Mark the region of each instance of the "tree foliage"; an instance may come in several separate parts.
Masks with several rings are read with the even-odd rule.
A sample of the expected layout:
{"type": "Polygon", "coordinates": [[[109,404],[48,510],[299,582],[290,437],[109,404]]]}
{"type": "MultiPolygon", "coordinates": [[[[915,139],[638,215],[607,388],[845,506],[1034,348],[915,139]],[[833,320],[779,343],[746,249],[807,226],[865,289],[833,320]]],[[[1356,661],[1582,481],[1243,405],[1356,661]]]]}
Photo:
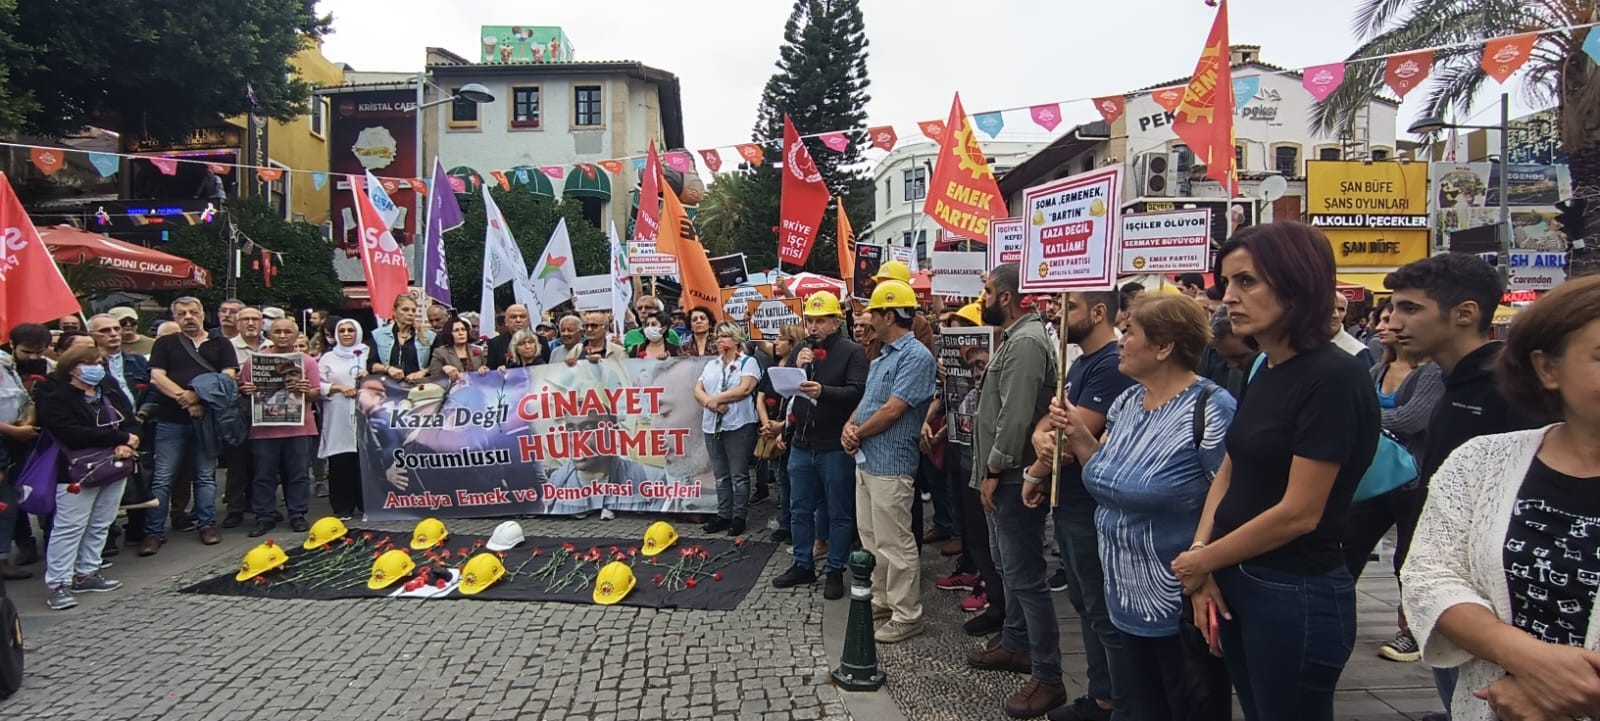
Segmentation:
{"type": "MultiPolygon", "coordinates": [[[[844,153],[835,152],[814,138],[803,141],[835,198],[841,197],[857,227],[870,215],[870,179],[862,172],[860,148],[866,137],[866,104],[870,99],[866,61],[868,41],[858,0],[795,0],[779,51],[777,70],[767,82],[757,113],[752,137],[763,144],[766,163],[731,177],[721,176],[713,185],[727,184],[728,206],[736,208],[737,222],[724,223],[733,249],[745,252],[752,271],[776,267],[781,178],[774,165],[782,160],[783,117],[788,114],[800,135],[843,130],[851,142],[844,153]]],[[[837,276],[834,205],[826,211],[806,270],[837,276]]],[[[720,219],[715,211],[702,224],[720,219]]]]}
{"type": "MultiPolygon", "coordinates": [[[[559,220],[565,218],[579,276],[606,274],[609,268],[609,244],[607,235],[584,217],[582,203],[538,197],[523,192],[505,191],[495,188],[491,192],[523,254],[525,263],[531,271],[544,249],[559,220]]],[[[446,261],[449,273],[452,299],[457,307],[464,310],[475,310],[480,300],[486,217],[481,195],[465,196],[463,226],[445,234],[446,261]]],[[[512,302],[512,289],[509,283],[496,290],[496,307],[501,309],[512,302]]]]}
{"type": "Polygon", "coordinates": [[[251,110],[245,85],[252,87],[262,113],[286,121],[304,113],[311,86],[295,77],[288,59],[331,28],[331,17],[315,15],[314,0],[0,0],[0,132],[20,130],[55,137],[92,125],[132,135],[177,139],[198,128],[251,110]],[[6,18],[12,5],[17,26],[28,31],[8,38],[6,18]]]}
{"type": "MultiPolygon", "coordinates": [[[[266,304],[296,308],[342,308],[347,300],[332,265],[335,249],[324,237],[320,228],[311,224],[286,222],[262,201],[252,199],[233,204],[230,217],[241,233],[238,243],[242,251],[247,240],[281,254],[271,287],[266,287],[261,271],[252,268],[251,264],[260,254],[244,254],[236,296],[249,304],[266,304]]],[[[181,227],[173,233],[173,240],[159,250],[194,261],[211,272],[211,288],[157,294],[164,302],[179,295],[192,295],[202,300],[210,309],[225,299],[225,279],[227,252],[226,224],[221,222],[181,227]]]]}

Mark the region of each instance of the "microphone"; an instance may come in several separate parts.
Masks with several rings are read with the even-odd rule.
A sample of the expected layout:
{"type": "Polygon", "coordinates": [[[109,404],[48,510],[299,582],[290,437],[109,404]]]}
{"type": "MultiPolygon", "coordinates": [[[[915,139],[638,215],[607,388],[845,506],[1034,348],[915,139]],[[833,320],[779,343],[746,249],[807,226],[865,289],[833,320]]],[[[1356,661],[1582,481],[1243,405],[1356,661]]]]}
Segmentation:
{"type": "Polygon", "coordinates": [[[815,372],[815,367],[817,360],[815,356],[818,340],[815,336],[807,336],[803,342],[801,347],[812,350],[813,354],[812,361],[804,366],[806,373],[807,381],[814,380],[815,372]]]}

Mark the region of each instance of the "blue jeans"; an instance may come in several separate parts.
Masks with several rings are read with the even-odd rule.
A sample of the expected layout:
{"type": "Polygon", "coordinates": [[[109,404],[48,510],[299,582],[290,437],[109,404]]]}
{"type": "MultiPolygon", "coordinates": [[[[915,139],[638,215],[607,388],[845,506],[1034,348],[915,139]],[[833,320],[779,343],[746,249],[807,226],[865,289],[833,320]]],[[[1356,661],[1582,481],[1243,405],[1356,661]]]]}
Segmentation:
{"type": "Polygon", "coordinates": [[[1044,522],[1048,508],[1043,504],[1038,508],[1028,508],[1023,504],[1019,485],[999,485],[994,496],[995,512],[986,512],[989,521],[991,553],[1004,581],[1005,603],[1005,620],[1000,644],[1010,651],[1029,654],[1032,662],[1032,678],[1043,683],[1058,684],[1062,683],[1059,629],[1048,583],[1044,547],[1044,522]]]}
{"type": "Polygon", "coordinates": [[[248,443],[253,457],[254,480],[250,494],[252,509],[258,522],[270,522],[274,520],[280,482],[283,488],[289,518],[303,518],[309,514],[310,492],[310,462],[312,445],[317,439],[312,435],[285,438],[253,439],[248,443]]]}
{"type": "Polygon", "coordinates": [[[855,531],[855,465],[851,456],[842,451],[817,451],[793,446],[789,453],[789,478],[794,497],[792,508],[791,525],[795,566],[814,568],[813,546],[818,526],[825,522],[816,514],[819,505],[827,508],[826,528],[829,547],[825,571],[843,571],[850,551],[855,531]]]}
{"type": "Polygon", "coordinates": [[[1343,564],[1326,574],[1310,576],[1242,564],[1215,571],[1213,575],[1233,620],[1218,619],[1225,660],[1243,712],[1247,721],[1276,721],[1280,719],[1331,721],[1333,717],[1333,696],[1339,678],[1353,648],[1355,633],[1355,582],[1343,564]]]}
{"type": "Polygon", "coordinates": [[[146,537],[165,538],[171,486],[186,455],[192,455],[194,478],[193,505],[197,527],[215,526],[216,522],[216,481],[217,457],[197,453],[195,432],[191,423],[157,422],[155,434],[155,468],[151,491],[161,506],[146,513],[146,537]]]}
{"type": "Polygon", "coordinates": [[[1122,645],[1122,634],[1111,621],[1104,589],[1105,579],[1098,546],[1098,533],[1094,520],[1095,504],[1078,501],[1064,503],[1052,510],[1056,538],[1068,577],[1067,597],[1079,617],[1085,655],[1088,695],[1093,699],[1112,702],[1116,710],[1127,707],[1108,660],[1108,654],[1122,645]]]}
{"type": "Polygon", "coordinates": [[[787,451],[785,454],[769,462],[778,487],[778,520],[780,529],[787,530],[791,529],[791,516],[793,504],[793,496],[787,467],[788,459],[787,451]]]}
{"type": "Polygon", "coordinates": [[[757,424],[751,423],[738,428],[705,435],[705,441],[716,482],[718,517],[725,520],[746,521],[748,514],[748,501],[750,493],[750,471],[758,428],[757,424]]]}
{"type": "Polygon", "coordinates": [[[102,554],[110,527],[115,520],[126,483],[125,479],[100,487],[84,487],[77,493],[70,493],[66,483],[58,484],[56,490],[56,510],[50,531],[44,579],[47,588],[70,585],[74,578],[98,573],[102,562],[102,554]]]}
{"type": "Polygon", "coordinates": [[[1454,694],[1458,679],[1459,667],[1450,668],[1435,668],[1431,669],[1437,691],[1444,705],[1446,718],[1449,718],[1454,694]]]}
{"type": "Polygon", "coordinates": [[[935,466],[932,460],[926,453],[922,455],[918,473],[930,493],[933,507],[933,528],[947,537],[953,539],[961,538],[963,529],[961,518],[961,497],[949,471],[935,466]]]}

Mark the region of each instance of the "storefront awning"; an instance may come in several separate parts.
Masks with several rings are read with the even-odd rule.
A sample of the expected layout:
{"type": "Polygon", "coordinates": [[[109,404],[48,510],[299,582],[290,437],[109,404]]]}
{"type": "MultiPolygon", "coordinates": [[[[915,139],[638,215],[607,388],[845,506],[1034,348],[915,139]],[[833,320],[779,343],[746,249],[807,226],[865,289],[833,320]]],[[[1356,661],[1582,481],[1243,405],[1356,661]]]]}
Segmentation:
{"type": "Polygon", "coordinates": [[[1390,292],[1385,287],[1383,282],[1388,273],[1339,273],[1336,277],[1339,287],[1356,286],[1378,294],[1385,294],[1390,292]]]}
{"type": "Polygon", "coordinates": [[[457,195],[472,197],[478,194],[483,182],[482,175],[470,167],[464,166],[458,166],[449,170],[447,174],[451,179],[452,188],[457,195]]]}
{"type": "Polygon", "coordinates": [[[591,164],[581,163],[569,170],[564,185],[563,194],[568,197],[592,198],[603,201],[610,201],[612,194],[611,182],[608,175],[603,169],[591,164]]]}
{"type": "Polygon", "coordinates": [[[549,177],[540,169],[528,166],[518,166],[512,168],[505,173],[513,191],[529,194],[539,197],[554,198],[555,193],[554,187],[549,177]]]}

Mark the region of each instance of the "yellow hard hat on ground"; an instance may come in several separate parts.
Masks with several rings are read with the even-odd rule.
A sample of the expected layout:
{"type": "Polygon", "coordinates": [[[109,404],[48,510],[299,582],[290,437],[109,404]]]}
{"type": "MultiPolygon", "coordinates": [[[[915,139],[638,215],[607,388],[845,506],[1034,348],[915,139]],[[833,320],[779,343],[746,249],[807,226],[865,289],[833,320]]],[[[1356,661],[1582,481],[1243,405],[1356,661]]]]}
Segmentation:
{"type": "Polygon", "coordinates": [[[906,263],[896,260],[890,260],[881,264],[877,272],[873,277],[873,281],[898,280],[909,284],[911,277],[910,267],[906,263]]]}
{"type": "Polygon", "coordinates": [[[417,524],[414,530],[410,546],[413,550],[426,550],[448,539],[448,531],[442,522],[435,518],[425,518],[417,524]]]}
{"type": "Polygon", "coordinates": [[[596,578],[593,596],[595,603],[602,605],[613,605],[621,601],[636,586],[636,578],[630,566],[622,561],[613,561],[602,568],[596,578]]]}
{"type": "Polygon", "coordinates": [[[406,551],[395,549],[386,552],[376,559],[373,565],[367,587],[373,590],[379,590],[387,587],[409,575],[415,568],[415,564],[406,551]]]}
{"type": "Polygon", "coordinates": [[[342,538],[347,534],[348,530],[344,523],[336,517],[330,516],[321,518],[314,523],[309,531],[303,547],[308,550],[316,548],[342,538]]]}
{"type": "Polygon", "coordinates": [[[500,559],[494,553],[480,553],[469,560],[463,568],[462,574],[459,586],[461,592],[466,595],[474,595],[484,590],[502,578],[506,571],[500,559]]]}
{"type": "Polygon", "coordinates": [[[675,543],[679,537],[673,526],[665,521],[657,521],[648,527],[644,535],[641,553],[648,557],[653,557],[664,551],[675,543]]]}
{"type": "Polygon", "coordinates": [[[866,307],[867,310],[883,310],[918,307],[915,292],[907,282],[891,279],[880,281],[876,286],[866,307]]]}
{"type": "Polygon", "coordinates": [[[804,305],[803,314],[806,317],[842,316],[843,314],[838,297],[829,291],[818,291],[807,298],[804,305]]]}
{"type": "Polygon", "coordinates": [[[984,325],[981,305],[977,301],[964,306],[956,312],[956,315],[972,323],[976,326],[980,326],[984,325]]]}
{"type": "Polygon", "coordinates": [[[253,548],[246,553],[241,563],[240,571],[236,575],[236,581],[243,582],[284,565],[287,560],[287,556],[283,549],[270,540],[253,548]]]}

